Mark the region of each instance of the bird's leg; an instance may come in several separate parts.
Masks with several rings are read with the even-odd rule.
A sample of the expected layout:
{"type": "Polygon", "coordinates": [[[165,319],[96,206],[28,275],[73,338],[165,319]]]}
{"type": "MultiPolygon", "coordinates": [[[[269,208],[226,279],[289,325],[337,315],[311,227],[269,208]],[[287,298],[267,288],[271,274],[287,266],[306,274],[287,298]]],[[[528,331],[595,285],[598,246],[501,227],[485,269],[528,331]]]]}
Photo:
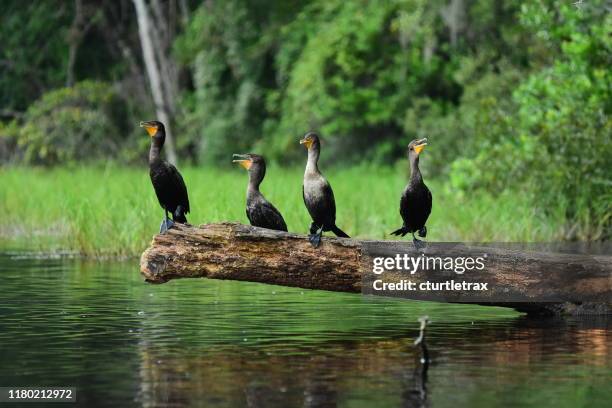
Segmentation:
{"type": "Polygon", "coordinates": [[[323,227],[320,227],[320,229],[316,231],[316,233],[312,235],[310,241],[313,246],[313,247],[318,248],[320,245],[323,231],[323,227]]]}
{"type": "Polygon", "coordinates": [[[186,223],[187,223],[186,217],[185,215],[184,208],[180,205],[178,205],[173,215],[173,222],[186,223]]]}
{"type": "Polygon", "coordinates": [[[174,224],[174,222],[168,215],[167,209],[166,211],[165,218],[167,229],[170,229],[174,224]]]}
{"type": "Polygon", "coordinates": [[[166,220],[166,214],[165,214],[160,225],[160,228],[159,233],[162,234],[166,232],[167,231],[166,220]]]}
{"type": "Polygon", "coordinates": [[[422,228],[418,231],[418,235],[423,238],[425,238],[427,234],[427,230],[426,226],[422,226],[424,227],[422,228]]]}
{"type": "Polygon", "coordinates": [[[313,242],[313,240],[315,236],[317,231],[317,227],[315,223],[313,222],[312,222],[309,229],[309,240],[312,245],[315,246],[313,242]]]}
{"type": "Polygon", "coordinates": [[[168,216],[168,211],[164,207],[164,218],[160,226],[160,233],[164,233],[169,229],[171,228],[174,223],[168,216]]]}
{"type": "Polygon", "coordinates": [[[415,237],[414,232],[412,232],[413,239],[413,243],[417,251],[422,249],[426,248],[426,244],[424,241],[420,240],[415,237]]]}
{"type": "Polygon", "coordinates": [[[314,222],[311,224],[310,231],[309,240],[313,247],[317,248],[320,244],[323,231],[323,225],[319,228],[314,222]]]}

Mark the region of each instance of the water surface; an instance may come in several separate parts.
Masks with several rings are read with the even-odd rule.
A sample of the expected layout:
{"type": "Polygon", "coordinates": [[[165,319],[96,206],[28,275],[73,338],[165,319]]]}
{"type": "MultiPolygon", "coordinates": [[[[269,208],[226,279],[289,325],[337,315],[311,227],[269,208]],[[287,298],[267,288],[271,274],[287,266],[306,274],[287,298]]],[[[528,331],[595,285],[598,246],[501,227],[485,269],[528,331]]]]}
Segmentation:
{"type": "Polygon", "coordinates": [[[609,407],[612,400],[612,322],[605,319],[564,320],[552,319],[530,319],[506,309],[407,301],[239,282],[191,279],[156,285],[145,284],[138,273],[138,262],[102,263],[60,259],[32,259],[32,254],[16,251],[0,251],[0,386],[77,386],[77,406],[319,407],[425,406],[436,407],[546,406],[563,407],[609,407]],[[432,322],[427,339],[433,360],[424,379],[412,342],[418,333],[417,318],[426,313],[432,322]]]}

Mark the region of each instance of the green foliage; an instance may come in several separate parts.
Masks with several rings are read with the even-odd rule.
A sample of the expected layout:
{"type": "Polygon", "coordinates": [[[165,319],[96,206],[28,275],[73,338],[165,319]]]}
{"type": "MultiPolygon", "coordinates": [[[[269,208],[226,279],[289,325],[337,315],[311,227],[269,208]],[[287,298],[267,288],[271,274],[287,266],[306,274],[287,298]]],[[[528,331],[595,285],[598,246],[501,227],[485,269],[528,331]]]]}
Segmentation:
{"type": "Polygon", "coordinates": [[[195,91],[184,95],[182,104],[186,112],[180,132],[185,138],[198,146],[198,157],[204,161],[227,162],[232,153],[246,150],[262,137],[262,127],[266,114],[264,101],[273,73],[270,64],[271,52],[279,22],[286,20],[296,8],[301,7],[300,2],[287,2],[284,7],[272,8],[265,2],[233,0],[229,1],[204,3],[195,13],[183,35],[176,40],[175,49],[178,59],[191,68],[195,91]]]}
{"type": "Polygon", "coordinates": [[[444,56],[435,53],[423,58],[422,49],[436,34],[437,13],[421,0],[374,1],[370,2],[316,1],[288,7],[280,14],[273,8],[256,8],[248,2],[234,1],[202,5],[176,44],[178,58],[193,69],[194,91],[183,96],[187,111],[184,131],[190,139],[197,139],[205,157],[224,161],[232,150],[243,150],[253,146],[284,162],[297,157],[296,140],[308,129],[316,128],[329,137],[331,151],[347,153],[344,157],[370,152],[369,156],[388,160],[387,152],[395,155],[407,141],[401,127],[405,110],[415,95],[432,94],[432,98],[445,105],[445,98],[455,99],[459,91],[448,73],[452,68],[444,56]],[[421,23],[424,29],[414,29],[421,23]]]}
{"type": "Polygon", "coordinates": [[[384,162],[403,156],[406,143],[413,138],[432,135],[444,145],[436,156],[435,174],[448,172],[448,164],[457,157],[458,137],[453,133],[465,112],[473,117],[473,123],[463,127],[465,139],[471,139],[471,129],[499,125],[493,120],[480,124],[479,104],[506,104],[507,83],[517,80],[526,61],[528,36],[515,25],[520,2],[509,2],[502,5],[485,2],[468,3],[463,14],[449,15],[446,2],[417,0],[370,1],[312,1],[296,6],[291,3],[280,14],[277,7],[255,7],[248,2],[234,1],[201,5],[175,46],[179,58],[193,70],[194,91],[184,94],[183,105],[186,109],[183,134],[200,146],[201,158],[225,161],[232,151],[254,148],[281,162],[293,161],[302,155],[295,142],[305,130],[316,129],[324,133],[327,150],[343,161],[362,160],[384,162]],[[450,26],[460,27],[458,43],[449,44],[450,26]],[[476,102],[464,112],[458,113],[460,100],[476,102]],[[460,98],[475,89],[483,101],[471,96],[460,98]],[[478,83],[486,75],[486,83],[478,83]]]}
{"type": "Polygon", "coordinates": [[[66,39],[71,19],[68,9],[69,3],[64,1],[52,0],[36,2],[25,2],[17,0],[3,0],[0,16],[0,107],[6,109],[25,110],[30,102],[38,97],[43,90],[63,85],[65,81],[65,70],[67,63],[68,46],[66,39]]]}
{"type": "Polygon", "coordinates": [[[288,154],[295,149],[295,138],[308,129],[319,129],[330,143],[327,148],[347,161],[357,156],[361,160],[387,161],[403,151],[403,147],[415,134],[406,135],[402,128],[404,113],[418,95],[431,95],[432,100],[441,101],[442,97],[454,98],[455,88],[453,80],[445,73],[453,66],[439,54],[424,56],[422,51],[436,34],[435,19],[423,1],[382,1],[362,2],[326,1],[311,4],[283,29],[283,43],[277,54],[278,67],[281,78],[287,78],[280,90],[281,99],[271,108],[280,115],[279,125],[269,124],[272,144],[273,154],[288,154]]]}
{"type": "Polygon", "coordinates": [[[78,161],[114,157],[119,150],[124,139],[117,125],[121,118],[121,104],[111,86],[102,82],[84,81],[72,87],[62,88],[49,92],[30,106],[18,131],[18,143],[23,152],[23,159],[26,163],[48,165],[78,161]]]}
{"type": "Polygon", "coordinates": [[[17,147],[18,141],[19,129],[16,121],[12,121],[8,122],[0,122],[0,163],[20,162],[21,158],[18,153],[19,151],[17,147]]]}
{"type": "MultiPolygon", "coordinates": [[[[282,148],[295,150],[295,139],[307,129],[319,129],[325,135],[357,138],[377,124],[386,124],[398,133],[393,119],[397,112],[396,107],[405,94],[397,89],[397,81],[402,79],[393,58],[401,55],[398,51],[399,45],[391,31],[390,20],[392,9],[390,2],[352,2],[333,1],[315,3],[299,15],[283,32],[291,39],[299,36],[303,37],[303,47],[297,58],[289,58],[284,54],[294,52],[291,45],[288,51],[282,48],[279,52],[281,71],[288,70],[288,80],[280,108],[281,118],[275,137],[288,141],[282,148]],[[284,68],[285,61],[291,61],[290,67],[284,68]]],[[[404,90],[410,87],[419,80],[415,75],[404,90]]]]}
{"type": "Polygon", "coordinates": [[[454,184],[464,190],[483,189],[500,192],[511,186],[522,186],[533,193],[535,202],[543,208],[555,208],[561,203],[568,221],[566,238],[597,239],[610,238],[612,221],[612,195],[610,191],[612,168],[612,122],[609,117],[612,98],[610,83],[609,57],[611,53],[610,18],[603,10],[603,4],[591,4],[580,9],[567,5],[548,5],[544,1],[523,7],[521,21],[525,28],[536,32],[544,48],[554,50],[547,65],[527,77],[513,93],[512,101],[500,110],[484,107],[480,123],[486,126],[483,132],[473,132],[480,149],[476,155],[458,160],[453,165],[454,184]]]}
{"type": "Polygon", "coordinates": [[[490,70],[479,75],[478,79],[465,84],[460,105],[444,115],[427,99],[416,105],[416,109],[409,109],[406,120],[406,128],[420,118],[415,128],[432,141],[431,153],[424,164],[431,174],[451,178],[453,185],[463,191],[472,186],[482,186],[484,179],[491,191],[498,192],[503,190],[503,183],[498,183],[498,172],[490,171],[491,163],[507,155],[500,143],[512,132],[512,116],[517,108],[510,96],[521,78],[521,72],[501,60],[497,65],[501,67],[500,74],[490,70]],[[457,171],[459,166],[469,166],[475,171],[471,172],[457,171]],[[477,164],[477,157],[482,154],[487,154],[487,158],[477,164]],[[485,166],[478,169],[479,164],[485,166]]]}

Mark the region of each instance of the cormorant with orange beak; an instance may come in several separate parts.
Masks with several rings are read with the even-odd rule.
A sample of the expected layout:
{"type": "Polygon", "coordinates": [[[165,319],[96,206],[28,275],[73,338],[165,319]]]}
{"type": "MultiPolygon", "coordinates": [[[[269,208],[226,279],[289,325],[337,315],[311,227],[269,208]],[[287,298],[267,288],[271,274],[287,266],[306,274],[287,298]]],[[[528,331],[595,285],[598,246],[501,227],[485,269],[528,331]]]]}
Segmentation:
{"type": "Polygon", "coordinates": [[[332,231],[336,236],[341,237],[349,238],[349,236],[336,226],[336,209],[334,195],[330,184],[320,172],[318,166],[318,162],[320,154],[320,141],[319,136],[315,133],[309,132],[300,140],[300,144],[304,145],[308,151],[308,158],[303,181],[303,199],[309,213],[313,221],[310,228],[309,240],[314,247],[319,247],[323,231],[332,231]]]}
{"type": "Polygon", "coordinates": [[[404,236],[410,232],[413,237],[413,243],[417,249],[424,247],[423,242],[415,237],[414,233],[417,232],[420,237],[426,237],[427,231],[425,224],[431,212],[432,206],[432,196],[430,191],[424,183],[419,167],[419,156],[427,144],[427,139],[417,139],[410,142],[408,146],[408,157],[410,165],[411,173],[410,179],[401,197],[400,204],[400,214],[403,220],[403,227],[391,233],[391,235],[399,235],[404,236]]]}
{"type": "Polygon", "coordinates": [[[265,176],[266,170],[266,165],[265,160],[262,156],[255,154],[233,154],[234,162],[239,164],[247,170],[249,174],[249,181],[247,189],[246,214],[252,226],[260,227],[274,230],[287,231],[287,226],[281,214],[270,202],[266,200],[262,193],[260,192],[259,187],[265,176]]]}
{"type": "Polygon", "coordinates": [[[159,202],[164,211],[164,218],[160,227],[160,234],[166,231],[176,222],[187,223],[186,215],[190,210],[187,190],[183,179],[175,166],[162,159],[160,154],[165,140],[165,128],[162,122],[156,121],[149,121],[147,122],[140,122],[140,126],[145,128],[151,138],[151,145],[149,155],[149,162],[150,178],[159,202]],[[172,222],[168,216],[168,211],[172,216],[172,222]]]}

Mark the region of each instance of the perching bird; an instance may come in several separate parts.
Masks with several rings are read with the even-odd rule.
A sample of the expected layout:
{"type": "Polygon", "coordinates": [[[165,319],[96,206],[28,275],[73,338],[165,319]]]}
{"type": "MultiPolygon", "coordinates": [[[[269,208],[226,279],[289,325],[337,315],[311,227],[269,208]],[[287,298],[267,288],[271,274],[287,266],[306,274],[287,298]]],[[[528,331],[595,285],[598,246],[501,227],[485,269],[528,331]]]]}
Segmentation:
{"type": "Polygon", "coordinates": [[[149,121],[147,122],[140,122],[140,126],[145,128],[151,138],[151,145],[149,155],[149,161],[150,177],[157,197],[161,206],[164,210],[164,218],[160,227],[160,233],[166,232],[175,222],[187,223],[186,215],[190,210],[187,190],[183,179],[175,166],[162,159],[160,155],[165,139],[165,128],[162,122],[156,121],[149,121]],[[168,212],[172,213],[172,222],[168,217],[168,212]]]}
{"type": "Polygon", "coordinates": [[[308,159],[304,175],[303,184],[303,194],[304,202],[313,221],[310,228],[309,240],[314,247],[318,247],[320,243],[323,231],[332,231],[336,236],[341,237],[349,238],[349,236],[336,226],[336,209],[334,195],[330,184],[320,172],[318,168],[318,162],[320,154],[320,139],[316,133],[309,132],[300,140],[300,144],[304,145],[308,150],[308,159]]]}
{"type": "Polygon", "coordinates": [[[282,231],[287,231],[287,226],[281,214],[270,202],[266,200],[262,193],[260,192],[259,187],[265,176],[266,170],[265,160],[262,156],[255,154],[233,154],[234,159],[233,162],[238,163],[248,171],[249,175],[249,181],[247,189],[246,214],[252,226],[282,231]]]}
{"type": "Polygon", "coordinates": [[[424,183],[419,167],[419,155],[427,144],[427,139],[417,139],[410,142],[408,146],[408,157],[410,164],[411,174],[409,182],[404,191],[401,197],[400,204],[400,214],[403,220],[403,227],[391,233],[391,235],[399,235],[404,236],[409,233],[412,233],[414,245],[418,249],[424,247],[422,241],[416,238],[414,234],[416,231],[420,237],[426,237],[427,229],[425,224],[431,212],[432,206],[432,196],[430,191],[424,183]]]}

